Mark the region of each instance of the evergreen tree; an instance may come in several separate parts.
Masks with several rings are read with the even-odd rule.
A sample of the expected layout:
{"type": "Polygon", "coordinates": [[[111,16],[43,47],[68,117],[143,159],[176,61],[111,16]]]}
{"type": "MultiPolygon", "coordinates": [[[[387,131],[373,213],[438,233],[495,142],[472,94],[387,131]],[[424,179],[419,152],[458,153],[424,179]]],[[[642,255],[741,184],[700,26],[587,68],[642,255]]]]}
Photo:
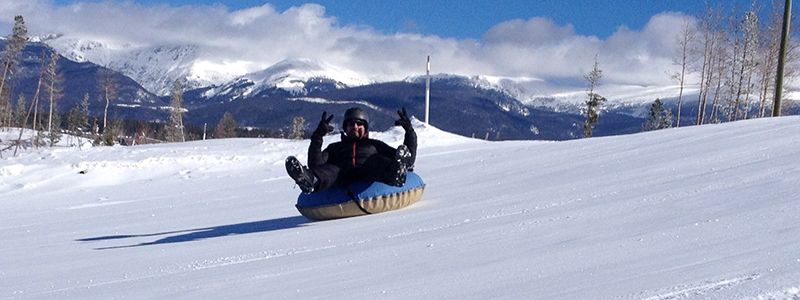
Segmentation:
{"type": "Polygon", "coordinates": [[[25,125],[27,117],[27,110],[26,105],[27,107],[26,100],[24,94],[20,94],[18,99],[17,104],[12,114],[12,120],[11,124],[16,127],[23,128],[25,125]]]}
{"type": "Polygon", "coordinates": [[[48,132],[47,139],[50,147],[52,147],[60,141],[62,137],[61,126],[60,127],[61,121],[61,115],[57,113],[50,116],[50,122],[52,122],[53,126],[48,132]]]}
{"type": "Polygon", "coordinates": [[[227,111],[216,127],[216,130],[214,136],[216,138],[231,138],[236,137],[235,129],[237,125],[235,120],[232,114],[227,111]]]}
{"type": "Polygon", "coordinates": [[[99,136],[97,140],[95,140],[95,145],[106,146],[115,146],[117,137],[123,134],[123,121],[116,117],[108,122],[108,127],[103,129],[102,135],[99,136]]]}
{"type": "Polygon", "coordinates": [[[10,90],[7,83],[12,69],[16,66],[18,57],[28,42],[27,31],[23,17],[20,15],[14,17],[15,23],[11,37],[7,39],[8,43],[5,50],[0,57],[0,61],[3,67],[2,72],[2,77],[0,77],[0,126],[7,125],[11,123],[11,111],[10,90]]]}
{"type": "Polygon", "coordinates": [[[664,108],[663,104],[660,99],[656,99],[654,103],[650,107],[647,121],[642,127],[643,131],[647,131],[658,130],[662,129],[671,128],[673,123],[673,116],[670,111],[664,108]]]}
{"type": "Polygon", "coordinates": [[[599,67],[598,57],[596,55],[593,67],[588,76],[585,77],[589,84],[587,89],[588,99],[585,103],[586,107],[585,106],[586,120],[584,126],[584,137],[592,137],[594,124],[598,123],[599,114],[598,113],[600,107],[607,99],[595,93],[595,88],[599,85],[599,81],[602,77],[602,71],[599,67]]]}
{"type": "Polygon", "coordinates": [[[80,103],[79,111],[82,116],[83,116],[83,121],[85,122],[77,124],[79,129],[80,127],[81,131],[83,131],[87,130],[89,126],[90,116],[90,112],[89,108],[90,106],[90,102],[89,100],[90,98],[88,93],[86,93],[83,100],[80,103]]]}
{"type": "MultiPolygon", "coordinates": [[[[82,136],[83,130],[81,129],[85,126],[86,122],[85,117],[82,115],[79,104],[76,104],[73,109],[68,112],[67,117],[67,129],[70,134],[69,137],[73,136],[78,136],[78,137],[82,136]]],[[[79,141],[80,144],[80,138],[79,141]]]]}
{"type": "Polygon", "coordinates": [[[290,138],[299,140],[303,139],[304,133],[303,129],[305,124],[304,125],[305,121],[304,118],[298,116],[293,119],[292,135],[290,138]]]}
{"type": "Polygon", "coordinates": [[[0,91],[0,127],[7,126],[13,126],[13,112],[11,108],[12,105],[10,100],[10,93],[11,93],[9,85],[5,84],[0,91]]]}
{"type": "Polygon", "coordinates": [[[179,79],[175,81],[171,97],[170,108],[171,113],[170,118],[171,121],[169,125],[166,129],[167,142],[185,142],[185,136],[184,127],[182,119],[183,114],[185,113],[182,107],[184,89],[183,91],[183,85],[179,79]]]}

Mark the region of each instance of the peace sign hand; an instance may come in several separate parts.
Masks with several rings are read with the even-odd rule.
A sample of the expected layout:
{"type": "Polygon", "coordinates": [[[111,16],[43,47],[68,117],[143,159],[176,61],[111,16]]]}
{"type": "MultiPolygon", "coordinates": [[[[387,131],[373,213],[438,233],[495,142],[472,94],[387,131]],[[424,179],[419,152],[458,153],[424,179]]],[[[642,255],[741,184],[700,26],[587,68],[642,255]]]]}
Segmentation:
{"type": "Polygon", "coordinates": [[[330,124],[334,116],[332,113],[329,117],[326,111],[324,111],[320,122],[317,128],[314,132],[313,134],[319,136],[324,136],[333,131],[334,130],[332,126],[330,124]]]}
{"type": "Polygon", "coordinates": [[[401,109],[403,110],[398,110],[397,112],[399,116],[399,119],[395,121],[395,125],[403,127],[405,131],[408,131],[412,129],[412,127],[410,119],[408,116],[406,108],[401,109]]]}

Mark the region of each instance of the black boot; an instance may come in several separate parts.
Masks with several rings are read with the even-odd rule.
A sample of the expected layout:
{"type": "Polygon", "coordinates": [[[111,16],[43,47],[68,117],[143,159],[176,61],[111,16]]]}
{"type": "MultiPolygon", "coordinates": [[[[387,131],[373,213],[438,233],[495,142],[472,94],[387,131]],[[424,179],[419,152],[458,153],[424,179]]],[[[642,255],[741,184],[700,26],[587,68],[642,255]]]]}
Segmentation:
{"type": "Polygon", "coordinates": [[[295,182],[299,186],[303,193],[308,194],[312,193],[314,190],[314,175],[307,167],[303,166],[297,158],[293,156],[289,156],[286,160],[286,169],[288,174],[295,182]]]}
{"type": "Polygon", "coordinates": [[[397,149],[394,160],[393,164],[394,168],[391,174],[389,184],[397,187],[401,187],[405,185],[409,163],[411,157],[411,153],[409,149],[404,145],[400,145],[397,149]]]}

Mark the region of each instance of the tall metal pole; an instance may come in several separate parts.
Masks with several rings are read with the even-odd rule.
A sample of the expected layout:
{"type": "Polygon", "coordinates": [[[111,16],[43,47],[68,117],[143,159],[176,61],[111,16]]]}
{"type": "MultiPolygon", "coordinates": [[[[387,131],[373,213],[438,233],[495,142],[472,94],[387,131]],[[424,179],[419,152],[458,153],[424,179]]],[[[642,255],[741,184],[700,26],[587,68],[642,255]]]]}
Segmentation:
{"type": "Polygon", "coordinates": [[[787,47],[791,16],[791,8],[792,0],[786,0],[785,2],[781,44],[780,45],[780,49],[775,91],[775,96],[773,104],[773,117],[780,116],[781,112],[781,104],[783,87],[784,67],[785,64],[787,47]]]}
{"type": "Polygon", "coordinates": [[[426,77],[427,75],[426,84],[425,106],[425,122],[426,124],[430,124],[429,120],[430,106],[430,56],[427,56],[427,60],[426,77]]]}

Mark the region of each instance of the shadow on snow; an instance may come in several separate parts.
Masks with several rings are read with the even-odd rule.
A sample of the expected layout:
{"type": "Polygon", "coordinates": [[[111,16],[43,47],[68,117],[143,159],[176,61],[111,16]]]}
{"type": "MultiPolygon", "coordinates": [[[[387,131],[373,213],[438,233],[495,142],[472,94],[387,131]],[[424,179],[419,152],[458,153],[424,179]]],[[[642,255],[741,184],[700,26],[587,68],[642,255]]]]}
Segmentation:
{"type": "Polygon", "coordinates": [[[81,242],[90,242],[121,239],[168,235],[174,235],[151,242],[137,244],[133,245],[95,248],[95,250],[101,250],[125,248],[153,245],[187,242],[233,235],[245,234],[274,231],[299,227],[303,226],[311,221],[304,217],[300,216],[288,217],[261,221],[194,229],[135,235],[123,235],[96,237],[75,240],[81,242]]]}

